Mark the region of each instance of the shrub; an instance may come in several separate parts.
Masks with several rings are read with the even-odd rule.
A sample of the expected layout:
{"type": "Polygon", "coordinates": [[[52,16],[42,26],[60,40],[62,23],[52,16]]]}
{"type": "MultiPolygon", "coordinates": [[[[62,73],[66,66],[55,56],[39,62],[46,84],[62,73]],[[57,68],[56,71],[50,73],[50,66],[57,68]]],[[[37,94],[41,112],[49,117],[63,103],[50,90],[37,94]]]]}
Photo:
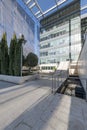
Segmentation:
{"type": "Polygon", "coordinates": [[[31,69],[31,67],[33,67],[37,66],[38,62],[38,58],[37,55],[31,52],[31,54],[30,52],[26,58],[26,65],[29,66],[29,72],[31,69]]]}

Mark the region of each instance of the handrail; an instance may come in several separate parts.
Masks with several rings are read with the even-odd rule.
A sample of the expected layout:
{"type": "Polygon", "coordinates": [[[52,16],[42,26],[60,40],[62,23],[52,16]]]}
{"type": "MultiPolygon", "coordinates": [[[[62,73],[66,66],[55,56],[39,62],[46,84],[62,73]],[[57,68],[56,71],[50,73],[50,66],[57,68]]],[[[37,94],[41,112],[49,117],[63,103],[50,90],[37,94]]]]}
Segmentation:
{"type": "Polygon", "coordinates": [[[69,70],[60,70],[58,71],[53,74],[52,75],[52,93],[55,93],[58,89],[65,81],[68,77],[69,75],[69,70]],[[54,85],[54,83],[55,83],[55,84],[54,85]]]}
{"type": "MultiPolygon", "coordinates": [[[[62,85],[64,82],[69,77],[69,78],[72,78],[72,77],[69,77],[69,71],[68,70],[67,71],[63,71],[63,70],[59,71],[60,73],[54,73],[54,74],[52,74],[52,93],[55,94],[55,92],[58,90],[59,87],[62,85]],[[57,78],[57,82],[58,82],[58,87],[56,82],[56,78],[57,78]],[[60,83],[59,78],[61,78],[61,83],[60,83]],[[54,80],[56,84],[55,84],[55,86],[54,86],[54,80]],[[63,77],[65,78],[62,80],[63,77]],[[64,72],[66,75],[64,75],[64,72]],[[66,76],[66,79],[65,76],[66,76]],[[66,72],[66,73],[65,72],[66,72]]],[[[87,78],[84,77],[80,79],[85,80],[86,83],[86,99],[85,99],[87,103],[87,78]]],[[[76,79],[76,77],[73,77],[73,79],[75,78],[76,79]]]]}
{"type": "MultiPolygon", "coordinates": [[[[86,86],[86,99],[85,99],[87,103],[87,78],[83,77],[81,77],[81,80],[85,80],[86,86]]],[[[73,80],[74,79],[78,79],[80,78],[73,77],[73,80]]],[[[71,78],[72,78],[72,77],[68,77],[71,78]]]]}

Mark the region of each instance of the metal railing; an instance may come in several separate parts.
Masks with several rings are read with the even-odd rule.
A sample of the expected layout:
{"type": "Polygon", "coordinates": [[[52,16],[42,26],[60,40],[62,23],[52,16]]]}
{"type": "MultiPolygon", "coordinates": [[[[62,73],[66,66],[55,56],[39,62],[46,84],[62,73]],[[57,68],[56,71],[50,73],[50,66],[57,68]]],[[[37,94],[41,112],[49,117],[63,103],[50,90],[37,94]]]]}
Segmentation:
{"type": "Polygon", "coordinates": [[[82,78],[77,77],[79,78],[73,77],[68,77],[70,78],[83,80],[85,81],[86,89],[85,93],[86,97],[85,99],[87,103],[87,78],[83,77],[84,78],[80,77],[82,78]]]}
{"type": "Polygon", "coordinates": [[[56,71],[53,75],[52,73],[52,93],[54,93],[58,90],[59,86],[60,88],[61,86],[69,76],[69,70],[60,70],[56,71]]]}
{"type": "MultiPolygon", "coordinates": [[[[69,78],[78,79],[80,78],[73,77],[69,77],[69,70],[64,71],[66,70],[60,70],[52,74],[52,93],[55,94],[59,87],[60,89],[61,85],[64,85],[62,84],[66,81],[64,80],[67,80],[68,76],[69,78]]],[[[85,93],[86,95],[86,99],[85,99],[87,103],[87,78],[82,78],[80,79],[85,81],[86,89],[85,93]]]]}

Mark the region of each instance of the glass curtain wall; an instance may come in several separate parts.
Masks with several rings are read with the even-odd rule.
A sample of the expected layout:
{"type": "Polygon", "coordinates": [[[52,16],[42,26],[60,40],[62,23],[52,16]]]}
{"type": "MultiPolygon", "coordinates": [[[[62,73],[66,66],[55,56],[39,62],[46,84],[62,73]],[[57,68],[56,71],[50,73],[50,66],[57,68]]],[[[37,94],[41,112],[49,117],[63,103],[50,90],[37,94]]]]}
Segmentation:
{"type": "Polygon", "coordinates": [[[80,21],[80,17],[77,17],[73,18],[68,21],[66,21],[66,22],[54,27],[53,29],[47,32],[43,32],[43,34],[41,34],[41,38],[40,51],[40,61],[42,64],[45,63],[57,63],[61,61],[71,60],[75,60],[75,62],[78,58],[81,48],[81,36],[80,21]]]}
{"type": "MultiPolygon", "coordinates": [[[[26,12],[17,2],[16,0],[7,0],[3,1],[0,1],[0,40],[1,40],[3,33],[6,32],[7,36],[8,48],[10,47],[10,43],[11,39],[12,38],[14,33],[16,34],[17,38],[18,38],[23,34],[25,38],[26,42],[25,45],[22,46],[23,54],[21,53],[22,54],[20,55],[24,55],[25,59],[29,53],[32,52],[37,54],[38,55],[39,55],[38,51],[39,49],[38,44],[39,40],[38,36],[39,37],[36,32],[38,32],[39,29],[38,29],[36,24],[26,12]]],[[[20,67],[22,70],[21,64],[22,66],[22,56],[21,56],[20,63],[20,67]]]]}
{"type": "Polygon", "coordinates": [[[78,17],[71,19],[71,59],[74,60],[78,60],[79,55],[81,50],[81,20],[79,16],[78,17]]]}
{"type": "Polygon", "coordinates": [[[65,60],[67,55],[70,55],[68,54],[69,52],[69,45],[68,47],[69,43],[69,24],[67,21],[64,25],[60,25],[56,27],[53,28],[53,30],[49,31],[48,37],[50,37],[50,40],[49,38],[47,43],[47,41],[45,42],[44,40],[40,47],[41,48],[40,53],[41,59],[41,63],[42,63],[44,59],[45,63],[56,63],[60,61],[65,60]]]}
{"type": "Polygon", "coordinates": [[[10,43],[10,41],[12,37],[13,33],[16,33],[17,37],[20,37],[21,34],[24,34],[25,38],[27,41],[26,54],[28,49],[28,51],[33,51],[34,53],[35,49],[34,51],[35,39],[34,41],[35,37],[35,24],[34,22],[25,12],[19,5],[16,1],[12,0],[8,0],[4,1],[0,1],[0,39],[1,37],[3,33],[3,32],[7,32],[7,34],[8,46],[10,43]]]}
{"type": "Polygon", "coordinates": [[[81,48],[81,29],[80,24],[81,26],[80,20],[81,22],[80,15],[80,2],[81,1],[77,0],[72,2],[71,3],[63,8],[62,8],[51,15],[41,20],[40,22],[42,26],[41,25],[40,42],[40,62],[41,64],[45,63],[57,63],[61,61],[71,60],[76,61],[77,61],[81,48]]]}

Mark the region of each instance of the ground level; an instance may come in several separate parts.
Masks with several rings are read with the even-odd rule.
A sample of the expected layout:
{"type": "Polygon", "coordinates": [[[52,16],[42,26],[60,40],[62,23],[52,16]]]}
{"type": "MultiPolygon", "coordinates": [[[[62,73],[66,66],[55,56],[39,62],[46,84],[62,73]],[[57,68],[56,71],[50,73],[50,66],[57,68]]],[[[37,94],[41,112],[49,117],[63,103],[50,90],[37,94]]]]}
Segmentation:
{"type": "Polygon", "coordinates": [[[6,88],[5,83],[1,82],[0,81],[0,86],[3,85],[4,87],[0,89],[0,130],[86,130],[87,128],[87,103],[85,100],[78,98],[65,95],[61,94],[57,94],[53,95],[51,92],[51,88],[52,82],[49,78],[43,78],[43,79],[32,81],[27,82],[21,85],[9,84],[9,82],[7,87],[6,88]]]}

